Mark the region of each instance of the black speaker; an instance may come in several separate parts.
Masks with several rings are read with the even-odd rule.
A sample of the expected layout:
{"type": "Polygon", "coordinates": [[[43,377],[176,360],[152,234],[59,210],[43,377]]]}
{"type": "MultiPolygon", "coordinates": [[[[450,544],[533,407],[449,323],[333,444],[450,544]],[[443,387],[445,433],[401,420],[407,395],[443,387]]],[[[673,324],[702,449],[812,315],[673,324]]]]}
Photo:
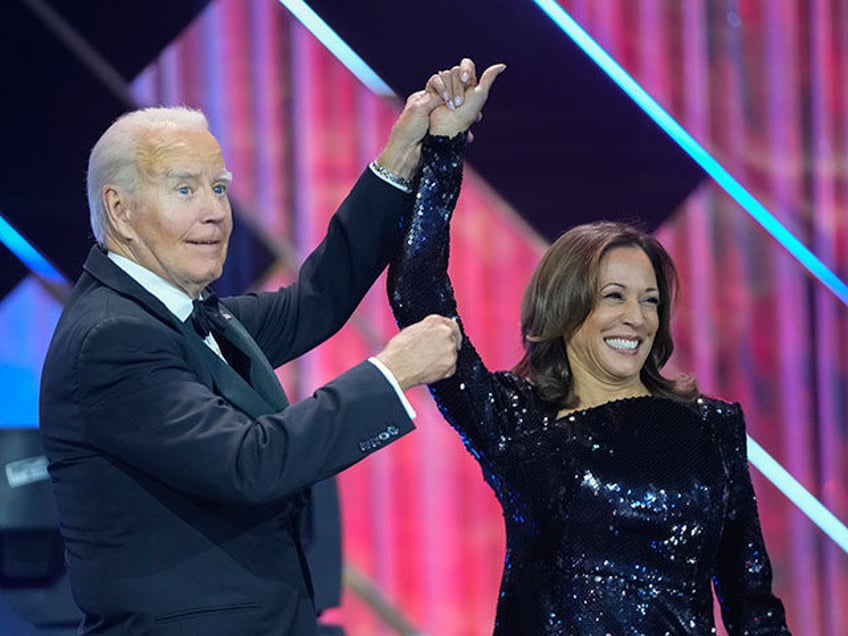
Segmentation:
{"type": "Polygon", "coordinates": [[[43,453],[39,429],[33,428],[0,428],[0,634],[72,634],[82,615],[73,603],[65,569],[64,546],[58,527],[55,505],[47,471],[47,460],[43,453]]]}
{"type": "Polygon", "coordinates": [[[4,471],[0,479],[0,586],[11,587],[48,584],[59,577],[64,570],[63,545],[58,528],[55,506],[47,471],[47,460],[43,453],[38,429],[30,428],[0,429],[0,463],[4,471]]]}

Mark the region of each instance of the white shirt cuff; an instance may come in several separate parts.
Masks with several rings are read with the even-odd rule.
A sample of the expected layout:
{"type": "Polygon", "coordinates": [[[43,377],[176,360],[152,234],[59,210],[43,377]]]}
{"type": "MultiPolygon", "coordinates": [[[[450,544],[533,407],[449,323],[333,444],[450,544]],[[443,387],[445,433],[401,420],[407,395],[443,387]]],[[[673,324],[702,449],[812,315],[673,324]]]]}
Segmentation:
{"type": "Polygon", "coordinates": [[[385,377],[395,391],[406,411],[410,419],[415,419],[417,414],[407,399],[392,372],[381,362],[375,357],[371,357],[367,360],[372,363],[385,377]]]}

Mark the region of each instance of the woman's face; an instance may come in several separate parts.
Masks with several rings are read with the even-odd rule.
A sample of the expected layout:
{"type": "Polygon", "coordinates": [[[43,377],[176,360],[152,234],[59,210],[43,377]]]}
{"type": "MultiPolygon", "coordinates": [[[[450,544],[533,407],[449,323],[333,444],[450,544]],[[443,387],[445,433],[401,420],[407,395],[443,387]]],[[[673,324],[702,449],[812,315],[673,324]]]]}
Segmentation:
{"type": "Polygon", "coordinates": [[[611,393],[610,398],[642,394],[647,391],[640,379],[640,372],[651,350],[659,324],[658,306],[661,301],[654,269],[647,255],[640,247],[623,246],[611,249],[600,261],[598,292],[594,307],[586,319],[566,344],[566,351],[575,381],[575,389],[578,395],[600,391],[611,393]]]}

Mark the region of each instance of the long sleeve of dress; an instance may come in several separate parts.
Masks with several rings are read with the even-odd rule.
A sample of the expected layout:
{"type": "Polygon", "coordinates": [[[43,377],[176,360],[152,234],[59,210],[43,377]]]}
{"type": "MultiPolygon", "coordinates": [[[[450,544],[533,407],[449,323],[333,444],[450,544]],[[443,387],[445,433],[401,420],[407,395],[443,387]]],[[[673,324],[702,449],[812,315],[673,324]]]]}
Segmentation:
{"type": "Polygon", "coordinates": [[[730,636],[788,634],[783,605],[772,593],[772,568],[766,551],[757,510],[757,504],[748,467],[744,416],[739,406],[735,404],[727,409],[727,421],[721,423],[720,435],[723,439],[723,451],[730,476],[729,496],[725,521],[721,537],[714,583],[721,607],[723,621],[730,636]]]}
{"type": "Polygon", "coordinates": [[[489,372],[468,337],[459,318],[453,289],[448,274],[450,220],[459,194],[462,178],[462,155],[467,135],[461,134],[453,138],[429,136],[424,140],[422,151],[422,170],[416,199],[411,216],[404,221],[405,239],[390,266],[387,281],[389,299],[399,326],[403,328],[433,313],[456,319],[462,331],[463,339],[455,375],[430,387],[444,416],[460,434],[468,450],[485,464],[486,456],[496,453],[499,445],[510,431],[500,430],[508,421],[498,416],[499,406],[511,399],[511,385],[520,386],[521,382],[510,374],[489,372]]]}

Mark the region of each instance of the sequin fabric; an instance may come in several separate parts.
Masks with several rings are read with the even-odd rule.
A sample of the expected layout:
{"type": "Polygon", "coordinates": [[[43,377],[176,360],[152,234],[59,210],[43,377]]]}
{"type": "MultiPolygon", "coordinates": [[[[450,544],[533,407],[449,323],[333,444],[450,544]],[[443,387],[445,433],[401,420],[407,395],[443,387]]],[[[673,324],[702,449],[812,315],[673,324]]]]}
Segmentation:
{"type": "MultiPolygon", "coordinates": [[[[771,592],[771,567],[765,550],[746,458],[744,420],[739,405],[704,397],[692,406],[653,396],[618,400],[557,419],[557,408],[540,400],[527,381],[508,371],[489,372],[463,329],[464,338],[455,376],[430,387],[443,415],[461,436],[503,508],[507,547],[494,633],[499,636],[580,635],[695,635],[715,633],[711,586],[714,581],[725,625],[730,635],[788,634],[782,604],[771,592]]],[[[390,303],[401,328],[433,312],[455,318],[462,328],[447,271],[450,219],[461,186],[464,135],[453,138],[427,137],[423,150],[423,169],[411,218],[405,220],[406,240],[391,264],[388,280],[390,303]]]]}

